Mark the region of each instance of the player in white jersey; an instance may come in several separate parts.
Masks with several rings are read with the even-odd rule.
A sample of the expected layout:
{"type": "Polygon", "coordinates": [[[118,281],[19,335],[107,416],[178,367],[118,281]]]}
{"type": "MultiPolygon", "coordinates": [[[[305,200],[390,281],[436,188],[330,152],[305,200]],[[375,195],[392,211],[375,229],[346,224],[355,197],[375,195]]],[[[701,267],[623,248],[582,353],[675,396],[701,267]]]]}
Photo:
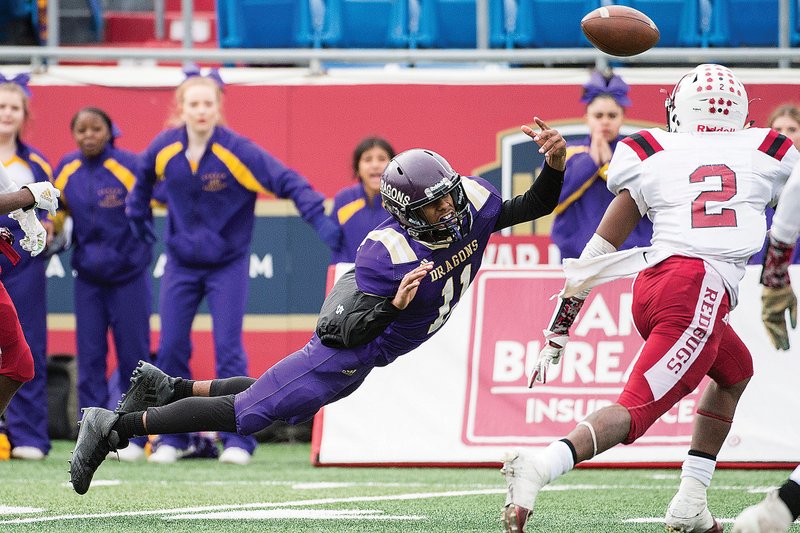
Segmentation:
{"type": "Polygon", "coordinates": [[[592,286],[638,272],[633,289],[632,315],[645,343],[617,402],[589,415],[566,436],[536,455],[522,450],[507,454],[503,468],[508,490],[503,519],[505,531],[524,531],[539,490],[580,463],[620,443],[631,444],[679,400],[694,390],[706,374],[712,379],[698,404],[689,454],[683,464],[680,488],[670,504],[665,519],[667,531],[713,533],[723,530],[707,508],[706,493],[715,468],[717,455],[729,431],[736,405],[753,372],[750,353],[728,323],[728,312],[736,305],[738,285],[750,256],[761,248],[766,230],[765,205],[774,204],[800,155],[789,139],[768,129],[744,129],[749,105],[745,88],[728,69],[718,65],[701,65],[680,79],[666,103],[669,132],[647,129],[620,141],[608,170],[608,187],[616,196],[579,259],[565,261],[566,284],[545,337],[545,345],[531,375],[531,383],[546,382],[548,365],[559,361],[569,337],[569,330],[592,286]],[[653,246],[617,252],[618,248],[644,215],[653,220],[653,246]]]}

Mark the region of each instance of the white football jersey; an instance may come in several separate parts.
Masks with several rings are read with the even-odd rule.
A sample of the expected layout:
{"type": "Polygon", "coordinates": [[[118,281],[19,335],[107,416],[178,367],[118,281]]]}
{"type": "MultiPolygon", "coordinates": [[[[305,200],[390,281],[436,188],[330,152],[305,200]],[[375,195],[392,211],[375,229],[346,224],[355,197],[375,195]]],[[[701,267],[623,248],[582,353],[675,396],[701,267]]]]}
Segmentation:
{"type": "Polygon", "coordinates": [[[641,212],[653,221],[653,247],[675,250],[682,254],[707,260],[723,277],[734,293],[749,257],[762,248],[766,232],[765,206],[775,204],[800,155],[789,139],[770,129],[753,128],[734,132],[671,133],[658,129],[643,130],[624,139],[617,146],[608,169],[608,189],[615,194],[627,189],[641,212]]]}
{"type": "Polygon", "coordinates": [[[786,185],[781,194],[783,199],[777,207],[770,232],[772,237],[783,243],[794,245],[796,242],[800,233],[800,210],[797,203],[800,198],[800,164],[796,164],[786,185]]]}

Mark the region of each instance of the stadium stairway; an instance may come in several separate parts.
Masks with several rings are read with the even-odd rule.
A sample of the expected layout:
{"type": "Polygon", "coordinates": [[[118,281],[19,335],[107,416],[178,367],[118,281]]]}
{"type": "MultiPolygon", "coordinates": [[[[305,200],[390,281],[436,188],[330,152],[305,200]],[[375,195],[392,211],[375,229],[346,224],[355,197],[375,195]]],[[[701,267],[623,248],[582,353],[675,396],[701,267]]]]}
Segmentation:
{"type": "MultiPolygon", "coordinates": [[[[165,47],[180,46],[184,35],[181,7],[181,0],[165,0],[165,11],[164,40],[156,40],[156,18],[152,5],[152,0],[106,0],[106,9],[103,17],[105,25],[104,46],[153,47],[165,47]]],[[[193,48],[214,48],[218,47],[217,22],[215,0],[194,0],[194,8],[192,28],[193,48]]]]}

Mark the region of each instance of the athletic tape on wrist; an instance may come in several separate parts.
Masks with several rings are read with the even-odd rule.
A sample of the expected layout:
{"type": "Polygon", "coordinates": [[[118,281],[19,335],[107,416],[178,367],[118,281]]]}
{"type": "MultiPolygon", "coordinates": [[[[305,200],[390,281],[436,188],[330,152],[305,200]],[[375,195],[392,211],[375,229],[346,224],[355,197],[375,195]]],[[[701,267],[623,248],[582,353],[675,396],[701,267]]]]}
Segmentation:
{"type": "Polygon", "coordinates": [[[770,238],[764,257],[760,282],[765,286],[775,288],[781,288],[790,284],[790,280],[788,270],[794,249],[794,245],[785,244],[770,238]]]}

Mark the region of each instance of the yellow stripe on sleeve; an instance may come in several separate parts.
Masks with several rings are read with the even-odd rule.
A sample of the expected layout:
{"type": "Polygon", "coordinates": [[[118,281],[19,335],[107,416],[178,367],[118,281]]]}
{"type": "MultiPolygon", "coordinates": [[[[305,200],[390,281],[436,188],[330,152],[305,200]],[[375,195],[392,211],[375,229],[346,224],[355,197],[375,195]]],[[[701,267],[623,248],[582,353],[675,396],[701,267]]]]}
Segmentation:
{"type": "Polygon", "coordinates": [[[163,179],[166,165],[174,156],[183,150],[183,145],[179,140],[161,149],[156,156],[155,161],[155,172],[157,180],[163,179]]]}
{"type": "Polygon", "coordinates": [[[52,182],[53,178],[53,174],[52,167],[41,157],[34,153],[31,153],[30,156],[31,161],[37,163],[45,172],[47,174],[48,180],[52,182]]]}
{"type": "Polygon", "coordinates": [[[380,230],[374,230],[369,233],[365,239],[371,240],[382,243],[389,253],[393,264],[402,264],[417,260],[417,256],[403,235],[392,228],[385,228],[380,230]]]}
{"type": "Polygon", "coordinates": [[[131,191],[135,183],[136,179],[133,173],[127,168],[114,159],[109,157],[104,163],[104,167],[110,171],[125,187],[127,191],[131,191]]]}
{"type": "Polygon", "coordinates": [[[218,143],[214,143],[211,148],[212,152],[222,161],[229,170],[235,179],[246,189],[256,193],[271,194],[255,177],[250,170],[238,157],[218,143]]]}
{"type": "Polygon", "coordinates": [[[366,203],[362,197],[342,206],[337,212],[338,221],[340,225],[344,225],[353,215],[365,207],[366,203]]]}
{"type": "Polygon", "coordinates": [[[82,164],[80,159],[76,159],[64,166],[59,174],[55,179],[54,186],[61,191],[63,196],[63,191],[66,186],[71,175],[75,173],[82,164]]]}

